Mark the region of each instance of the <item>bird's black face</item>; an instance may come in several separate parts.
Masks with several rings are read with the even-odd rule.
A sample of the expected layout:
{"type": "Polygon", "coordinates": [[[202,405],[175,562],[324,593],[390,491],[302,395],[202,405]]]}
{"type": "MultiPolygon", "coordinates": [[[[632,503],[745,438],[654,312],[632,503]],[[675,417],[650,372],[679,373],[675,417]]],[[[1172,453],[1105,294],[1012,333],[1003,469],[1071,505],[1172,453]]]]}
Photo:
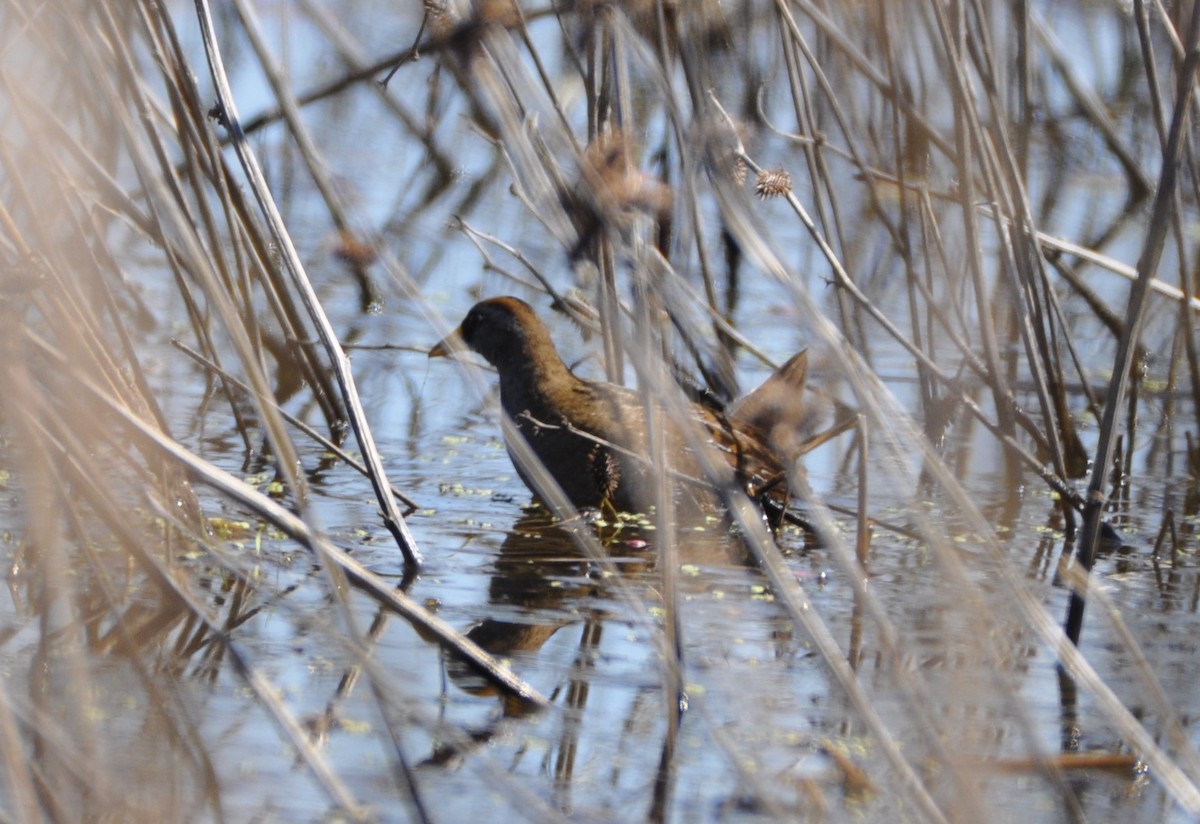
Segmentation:
{"type": "Polygon", "coordinates": [[[479,348],[477,342],[480,337],[480,329],[484,322],[479,306],[477,305],[471,309],[460,325],[459,330],[461,336],[465,344],[471,349],[478,352],[479,348]]]}
{"type": "Polygon", "coordinates": [[[528,304],[514,297],[503,297],[482,301],[473,307],[455,331],[433,347],[428,354],[432,357],[446,356],[463,346],[482,356],[503,374],[507,370],[520,370],[547,361],[560,363],[549,333],[528,304]]]}
{"type": "Polygon", "coordinates": [[[507,355],[520,350],[525,336],[520,315],[524,306],[514,298],[500,298],[482,302],[474,306],[460,325],[459,331],[465,345],[495,365],[507,355]]]}

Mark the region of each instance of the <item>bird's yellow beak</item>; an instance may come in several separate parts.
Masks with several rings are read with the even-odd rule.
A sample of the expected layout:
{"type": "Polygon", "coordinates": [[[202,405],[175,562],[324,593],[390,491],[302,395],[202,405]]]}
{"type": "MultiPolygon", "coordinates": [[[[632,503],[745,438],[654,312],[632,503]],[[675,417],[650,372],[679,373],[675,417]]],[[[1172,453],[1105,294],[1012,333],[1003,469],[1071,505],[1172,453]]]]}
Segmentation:
{"type": "Polygon", "coordinates": [[[462,351],[466,348],[461,335],[461,327],[454,330],[448,335],[436,344],[428,353],[428,357],[446,357],[462,351]]]}

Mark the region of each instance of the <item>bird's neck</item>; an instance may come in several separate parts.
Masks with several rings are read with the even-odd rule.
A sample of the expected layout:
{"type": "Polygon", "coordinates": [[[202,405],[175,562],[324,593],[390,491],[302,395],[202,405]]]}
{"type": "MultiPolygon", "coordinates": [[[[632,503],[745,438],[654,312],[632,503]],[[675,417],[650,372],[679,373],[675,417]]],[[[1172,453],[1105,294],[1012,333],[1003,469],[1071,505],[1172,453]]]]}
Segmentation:
{"type": "Polygon", "coordinates": [[[496,366],[499,373],[501,403],[507,413],[515,419],[524,412],[538,419],[559,406],[580,381],[568,368],[551,345],[547,348],[538,347],[538,351],[526,351],[534,348],[528,346],[502,359],[496,366]]]}

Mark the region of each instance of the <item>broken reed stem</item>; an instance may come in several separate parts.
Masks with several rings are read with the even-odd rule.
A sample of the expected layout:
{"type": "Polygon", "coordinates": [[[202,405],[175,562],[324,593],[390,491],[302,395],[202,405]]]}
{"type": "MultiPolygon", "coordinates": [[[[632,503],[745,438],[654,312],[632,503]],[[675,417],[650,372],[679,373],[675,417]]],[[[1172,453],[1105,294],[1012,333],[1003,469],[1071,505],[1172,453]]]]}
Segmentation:
{"type": "MultiPolygon", "coordinates": [[[[256,157],[249,147],[241,128],[236,105],[222,61],[207,0],[195,0],[210,69],[218,94],[223,120],[233,139],[233,144],[260,209],[266,218],[270,230],[325,349],[341,390],[350,423],[370,472],[369,477],[384,514],[384,521],[402,551],[409,572],[414,574],[421,564],[421,554],[403,516],[389,493],[385,471],[359,398],[349,362],[310,282],[269,190],[256,157]]],[[[296,480],[291,466],[283,469],[296,480]]]]}

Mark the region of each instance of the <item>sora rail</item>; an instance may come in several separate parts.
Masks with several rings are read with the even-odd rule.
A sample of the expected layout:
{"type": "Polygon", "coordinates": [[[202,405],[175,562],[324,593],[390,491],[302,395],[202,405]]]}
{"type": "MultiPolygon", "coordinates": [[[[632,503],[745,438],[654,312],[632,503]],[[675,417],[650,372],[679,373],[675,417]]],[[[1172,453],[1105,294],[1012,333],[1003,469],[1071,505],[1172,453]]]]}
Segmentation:
{"type": "MultiPolygon", "coordinates": [[[[515,297],[497,297],[475,304],[457,329],[430,350],[430,357],[445,356],[464,346],[480,355],[498,370],[502,409],[575,508],[610,507],[618,511],[646,512],[652,500],[653,473],[647,458],[645,407],[638,394],[622,386],[579,379],[562,361],[546,327],[527,303],[515,297]]],[[[689,403],[690,421],[677,422],[664,414],[665,448],[680,504],[708,509],[718,498],[692,446],[707,441],[720,457],[718,483],[735,483],[762,506],[775,525],[787,502],[786,470],[800,453],[800,399],[806,376],[806,355],[801,352],[776,371],[766,383],[724,413],[697,403],[689,403]]],[[[540,498],[537,485],[523,466],[506,430],[506,446],[522,480],[540,498]]]]}

